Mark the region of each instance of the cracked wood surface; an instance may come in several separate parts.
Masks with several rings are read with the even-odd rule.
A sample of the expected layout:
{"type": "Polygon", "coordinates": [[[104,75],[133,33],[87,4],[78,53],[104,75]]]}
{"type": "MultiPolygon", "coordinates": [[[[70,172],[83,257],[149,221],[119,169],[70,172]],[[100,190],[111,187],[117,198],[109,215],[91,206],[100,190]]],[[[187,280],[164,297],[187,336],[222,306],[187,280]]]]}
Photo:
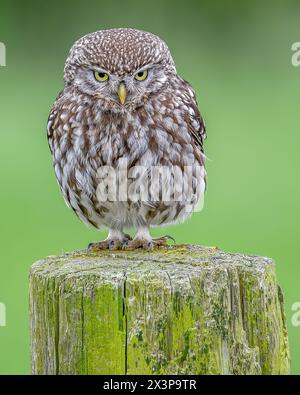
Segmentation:
{"type": "Polygon", "coordinates": [[[146,253],[140,250],[129,252],[119,251],[113,252],[105,251],[94,253],[80,251],[59,256],[50,256],[32,265],[30,276],[30,302],[32,374],[285,374],[289,373],[289,353],[282,292],[276,281],[274,262],[268,258],[225,253],[215,248],[195,246],[175,246],[146,253]]]}

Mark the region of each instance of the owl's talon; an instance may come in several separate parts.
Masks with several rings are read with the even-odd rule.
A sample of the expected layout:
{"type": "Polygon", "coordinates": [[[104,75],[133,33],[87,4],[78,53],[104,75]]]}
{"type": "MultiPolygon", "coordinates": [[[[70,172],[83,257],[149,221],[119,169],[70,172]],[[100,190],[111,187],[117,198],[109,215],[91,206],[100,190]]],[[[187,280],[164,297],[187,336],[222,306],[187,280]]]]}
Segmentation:
{"type": "Polygon", "coordinates": [[[92,243],[89,243],[87,249],[88,251],[92,251],[92,252],[100,250],[105,250],[110,248],[110,241],[106,240],[104,240],[104,241],[92,243]]]}
{"type": "Polygon", "coordinates": [[[129,234],[124,234],[124,241],[128,241],[133,239],[132,238],[129,234]]]}
{"type": "Polygon", "coordinates": [[[175,239],[171,236],[170,235],[166,235],[161,237],[153,239],[153,243],[158,247],[164,246],[162,247],[168,246],[168,240],[172,240],[174,243],[174,244],[176,243],[175,239]]]}
{"type": "Polygon", "coordinates": [[[155,245],[154,245],[153,241],[152,241],[148,243],[148,249],[147,247],[148,251],[152,251],[153,250],[155,245]]]}
{"type": "Polygon", "coordinates": [[[176,241],[175,238],[171,237],[173,236],[167,235],[163,237],[165,237],[166,238],[173,241],[175,245],[176,241]]]}
{"type": "Polygon", "coordinates": [[[115,244],[116,244],[114,240],[111,240],[109,243],[109,249],[112,250],[116,249],[115,244]]]}
{"type": "Polygon", "coordinates": [[[149,244],[152,244],[152,242],[147,240],[141,239],[135,238],[137,239],[130,240],[125,244],[124,244],[122,249],[126,251],[131,251],[140,248],[142,248],[146,250],[149,250],[149,244]]]}
{"type": "Polygon", "coordinates": [[[109,239],[102,241],[94,243],[89,243],[89,244],[86,250],[91,251],[107,250],[114,251],[120,249],[123,247],[124,243],[128,242],[128,239],[126,238],[123,239],[109,239]]]}
{"type": "Polygon", "coordinates": [[[175,244],[175,239],[171,236],[167,235],[156,239],[148,240],[141,239],[137,238],[129,241],[123,244],[122,249],[126,251],[130,251],[141,248],[150,251],[156,248],[169,246],[168,245],[168,240],[172,240],[175,244]]]}

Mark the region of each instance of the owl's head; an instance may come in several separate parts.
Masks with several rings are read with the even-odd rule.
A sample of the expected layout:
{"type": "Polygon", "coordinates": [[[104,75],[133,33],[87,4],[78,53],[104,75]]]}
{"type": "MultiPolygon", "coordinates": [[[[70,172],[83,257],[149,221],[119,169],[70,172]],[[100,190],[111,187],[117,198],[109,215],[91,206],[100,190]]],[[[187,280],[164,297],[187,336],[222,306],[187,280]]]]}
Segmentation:
{"type": "Polygon", "coordinates": [[[76,86],[78,91],[102,100],[108,105],[116,110],[132,105],[140,106],[153,93],[158,92],[176,72],[175,65],[167,45],[158,37],[150,33],[133,29],[114,29],[104,30],[89,34],[76,41],[71,49],[65,65],[64,77],[66,86],[76,86]]]}

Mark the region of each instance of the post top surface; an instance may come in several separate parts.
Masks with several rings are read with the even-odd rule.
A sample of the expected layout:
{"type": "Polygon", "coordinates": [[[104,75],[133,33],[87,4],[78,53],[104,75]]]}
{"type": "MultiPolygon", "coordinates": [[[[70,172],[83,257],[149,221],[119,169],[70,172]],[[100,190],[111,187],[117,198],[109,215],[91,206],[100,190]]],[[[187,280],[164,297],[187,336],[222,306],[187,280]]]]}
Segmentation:
{"type": "Polygon", "coordinates": [[[49,277],[59,277],[63,276],[80,277],[88,275],[98,275],[104,280],[110,280],[125,274],[134,275],[141,277],[164,272],[176,277],[186,274],[190,276],[197,275],[203,273],[236,270],[259,272],[263,275],[267,271],[274,270],[274,263],[272,259],[265,257],[253,256],[236,253],[226,253],[220,250],[216,247],[206,247],[194,245],[179,245],[151,251],[138,250],[132,251],[109,251],[89,252],[84,250],[67,253],[61,256],[49,256],[33,264],[31,268],[31,274],[49,277]]]}

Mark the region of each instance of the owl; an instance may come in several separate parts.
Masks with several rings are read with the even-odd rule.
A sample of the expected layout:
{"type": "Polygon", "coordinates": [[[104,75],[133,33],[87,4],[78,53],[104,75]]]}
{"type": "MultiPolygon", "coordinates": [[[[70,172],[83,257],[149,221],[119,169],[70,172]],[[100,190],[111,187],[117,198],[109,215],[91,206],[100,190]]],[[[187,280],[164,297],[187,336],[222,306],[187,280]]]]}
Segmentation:
{"type": "Polygon", "coordinates": [[[97,229],[108,228],[108,236],[105,240],[89,245],[88,249],[121,249],[130,250],[138,248],[150,249],[167,245],[171,236],[151,238],[150,227],[167,225],[184,221],[203,201],[206,185],[205,155],[203,149],[203,142],[206,136],[204,121],[198,109],[194,89],[177,74],[175,64],[166,43],[155,34],[130,28],[102,30],[88,34],[76,41],[69,52],[64,69],[64,87],[53,104],[48,121],[48,141],[53,159],[55,174],[66,203],[84,223],[97,229]],[[136,229],[134,238],[125,233],[125,229],[136,229]]]}

